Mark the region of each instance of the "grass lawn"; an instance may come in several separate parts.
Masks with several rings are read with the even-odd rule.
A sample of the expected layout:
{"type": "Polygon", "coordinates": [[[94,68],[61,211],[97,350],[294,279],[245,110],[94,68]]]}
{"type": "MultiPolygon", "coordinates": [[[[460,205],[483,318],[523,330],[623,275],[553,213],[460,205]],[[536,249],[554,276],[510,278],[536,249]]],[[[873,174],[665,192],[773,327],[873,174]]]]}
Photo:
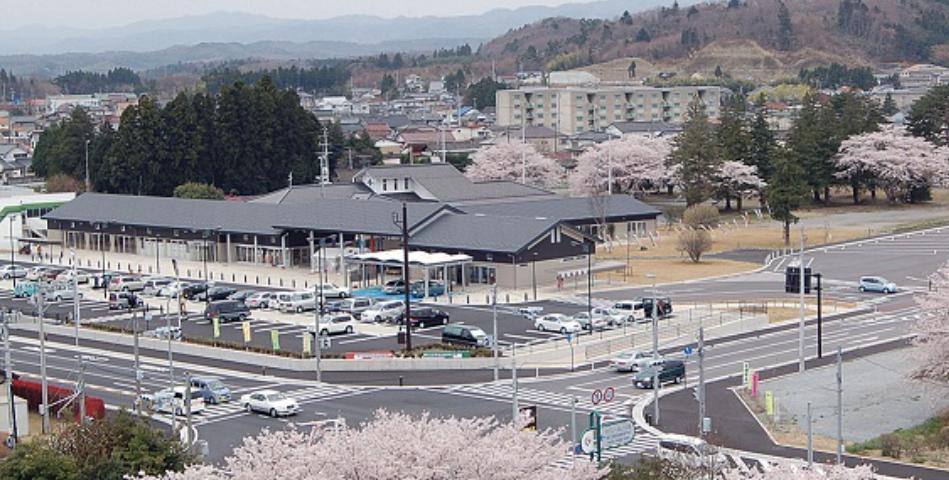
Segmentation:
{"type": "Polygon", "coordinates": [[[921,424],[905,429],[896,430],[892,433],[882,435],[864,442],[856,443],[847,446],[847,451],[855,454],[878,457],[887,457],[922,464],[944,468],[949,468],[949,409],[940,415],[929,419],[921,424]]]}

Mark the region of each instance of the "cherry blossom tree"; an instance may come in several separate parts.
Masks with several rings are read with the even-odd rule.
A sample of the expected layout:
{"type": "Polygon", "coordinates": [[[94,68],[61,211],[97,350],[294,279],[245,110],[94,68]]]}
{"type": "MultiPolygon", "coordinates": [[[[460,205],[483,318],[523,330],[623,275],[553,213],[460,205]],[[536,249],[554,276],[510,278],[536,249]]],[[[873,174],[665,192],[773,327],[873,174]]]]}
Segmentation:
{"type": "Polygon", "coordinates": [[[587,195],[609,191],[609,181],[612,176],[613,193],[627,193],[644,190],[651,187],[659,187],[672,176],[665,163],[666,158],[670,155],[672,148],[668,140],[663,137],[645,137],[628,135],[617,139],[608,141],[589,148],[578,157],[577,166],[569,178],[570,189],[577,195],[587,195]]]}
{"type": "Polygon", "coordinates": [[[144,477],[150,480],[247,480],[274,478],[285,480],[390,480],[415,479],[557,480],[561,479],[590,480],[603,478],[608,472],[587,461],[579,461],[566,469],[554,467],[551,463],[564,458],[570,449],[557,431],[524,431],[511,424],[503,424],[492,418],[436,418],[429,415],[413,416],[379,410],[374,418],[356,428],[306,432],[293,428],[275,432],[264,431],[259,436],[246,438],[221,467],[204,465],[193,466],[180,473],[169,473],[162,477],[144,477]]]}
{"type": "Polygon", "coordinates": [[[874,473],[872,467],[864,465],[853,468],[835,465],[816,465],[814,469],[809,469],[789,463],[785,463],[764,473],[756,472],[748,474],[736,470],[726,471],[723,477],[727,480],[875,480],[881,478],[874,473]]]}
{"type": "Polygon", "coordinates": [[[949,148],[938,147],[922,138],[910,136],[903,128],[889,126],[877,132],[872,132],[853,136],[842,142],[839,152],[835,158],[837,178],[848,181],[854,190],[853,195],[856,202],[859,198],[859,189],[863,186],[871,189],[882,188],[891,202],[904,198],[914,189],[944,183],[949,176],[949,148]]]}
{"type": "Polygon", "coordinates": [[[913,340],[916,346],[919,365],[912,373],[914,378],[932,380],[944,383],[949,383],[949,264],[945,264],[930,277],[932,284],[932,290],[924,296],[919,297],[918,301],[928,314],[922,315],[916,324],[917,337],[913,340]]]}
{"type": "Polygon", "coordinates": [[[737,199],[737,209],[741,211],[743,197],[754,191],[758,191],[764,187],[766,183],[757,175],[757,167],[748,165],[738,161],[725,161],[719,168],[715,178],[716,197],[726,201],[726,210],[731,210],[731,199],[737,199]]]}
{"type": "Polygon", "coordinates": [[[520,182],[525,178],[527,184],[546,187],[551,187],[557,185],[562,181],[563,171],[556,161],[537,152],[533,145],[526,143],[501,143],[491,146],[485,147],[471,155],[472,164],[466,169],[466,176],[475,181],[506,180],[520,182]]]}

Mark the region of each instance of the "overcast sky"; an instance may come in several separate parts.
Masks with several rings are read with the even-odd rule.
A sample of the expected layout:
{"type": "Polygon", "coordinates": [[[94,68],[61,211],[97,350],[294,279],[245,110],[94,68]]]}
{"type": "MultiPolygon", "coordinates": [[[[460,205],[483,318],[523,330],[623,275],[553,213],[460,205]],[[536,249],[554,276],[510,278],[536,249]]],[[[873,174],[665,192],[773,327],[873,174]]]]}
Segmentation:
{"type": "Polygon", "coordinates": [[[96,28],[123,25],[141,20],[204,14],[219,11],[237,11],[282,18],[318,19],[350,14],[368,14],[386,17],[435,15],[448,16],[480,13],[495,8],[503,7],[512,8],[531,5],[557,5],[567,3],[583,3],[591,0],[28,0],[0,0],[0,31],[25,25],[36,24],[50,27],[67,26],[82,28],[96,28]]]}

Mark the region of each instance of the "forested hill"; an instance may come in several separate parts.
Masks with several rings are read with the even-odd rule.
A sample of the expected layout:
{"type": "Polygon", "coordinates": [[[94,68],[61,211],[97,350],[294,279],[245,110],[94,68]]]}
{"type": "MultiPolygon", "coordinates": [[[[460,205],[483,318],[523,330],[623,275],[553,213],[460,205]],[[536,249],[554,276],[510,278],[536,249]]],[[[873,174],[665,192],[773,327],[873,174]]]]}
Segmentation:
{"type": "Polygon", "coordinates": [[[479,54],[506,66],[522,65],[526,69],[566,69],[627,57],[637,57],[653,62],[685,61],[700,56],[707,47],[719,50],[717,55],[733,58],[739,67],[742,61],[761,61],[806,67],[832,61],[848,64],[878,64],[888,62],[920,62],[949,63],[949,0],[729,0],[680,8],[670,0],[669,6],[635,15],[619,13],[614,20],[550,18],[516,29],[485,44],[479,54]]]}

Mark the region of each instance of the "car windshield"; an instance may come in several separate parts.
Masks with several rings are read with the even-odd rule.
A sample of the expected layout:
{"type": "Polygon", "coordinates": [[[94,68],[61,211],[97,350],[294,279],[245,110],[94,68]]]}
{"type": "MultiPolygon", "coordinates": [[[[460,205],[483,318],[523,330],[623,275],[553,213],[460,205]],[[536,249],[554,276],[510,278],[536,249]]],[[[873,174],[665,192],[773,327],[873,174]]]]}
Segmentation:
{"type": "Polygon", "coordinates": [[[269,401],[278,401],[283,400],[287,397],[284,394],[280,393],[274,393],[272,394],[268,394],[265,398],[269,401]]]}
{"type": "Polygon", "coordinates": [[[221,382],[217,380],[207,381],[207,387],[212,390],[221,390],[225,389],[225,387],[222,382],[221,382]]]}
{"type": "Polygon", "coordinates": [[[696,446],[696,447],[699,452],[704,455],[715,455],[718,453],[718,449],[714,446],[709,444],[700,444],[696,446]]]}

